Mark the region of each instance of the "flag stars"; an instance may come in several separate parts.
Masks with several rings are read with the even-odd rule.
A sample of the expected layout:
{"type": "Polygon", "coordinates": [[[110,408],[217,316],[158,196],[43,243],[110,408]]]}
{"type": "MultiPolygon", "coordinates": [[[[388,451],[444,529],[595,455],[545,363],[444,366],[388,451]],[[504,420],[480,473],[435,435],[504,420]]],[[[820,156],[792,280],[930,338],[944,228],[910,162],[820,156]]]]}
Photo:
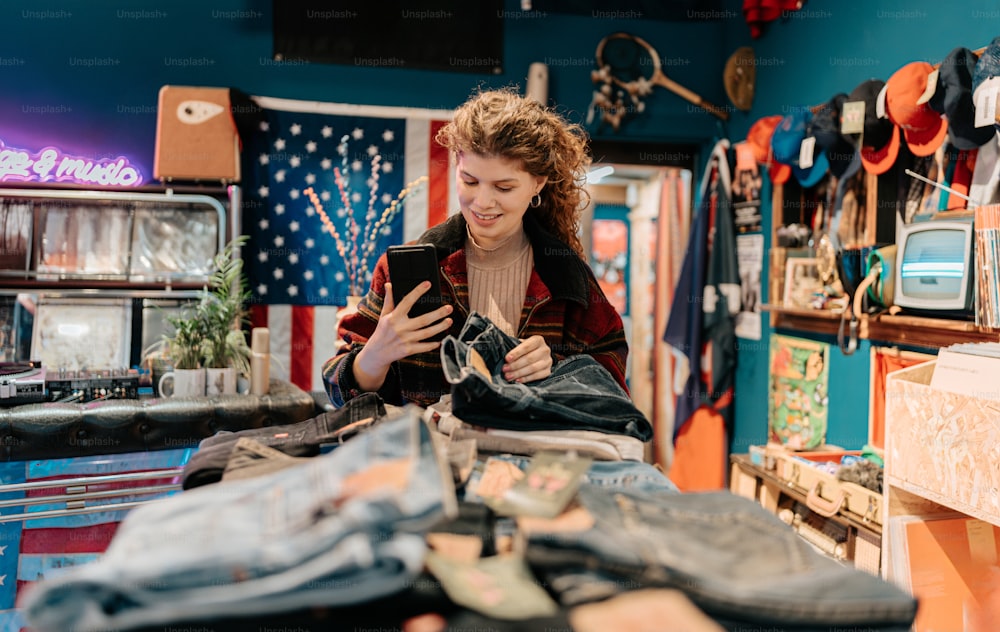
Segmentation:
{"type": "Polygon", "coordinates": [[[258,226],[260,230],[264,231],[268,230],[269,226],[269,221],[266,219],[262,219],[258,222],[258,226]]]}
{"type": "Polygon", "coordinates": [[[258,261],[262,263],[266,263],[268,261],[269,257],[268,252],[264,250],[260,250],[262,251],[259,251],[257,257],[258,261]]]}
{"type": "Polygon", "coordinates": [[[352,131],[351,135],[354,140],[361,140],[364,136],[364,132],[362,128],[356,128],[352,131]]]}
{"type": "Polygon", "coordinates": [[[328,202],[331,198],[331,193],[328,191],[324,190],[320,195],[321,200],[325,202],[328,202]]]}
{"type": "Polygon", "coordinates": [[[280,280],[284,278],[284,272],[283,268],[275,268],[272,273],[275,280],[280,280]]]}
{"type": "Polygon", "coordinates": [[[383,132],[382,137],[383,141],[387,143],[394,141],[394,133],[391,129],[387,129],[383,132]]]}
{"type": "Polygon", "coordinates": [[[297,136],[301,134],[302,128],[301,124],[295,123],[290,126],[289,131],[293,136],[297,136]]]}
{"type": "Polygon", "coordinates": [[[306,151],[309,153],[315,153],[317,149],[317,143],[314,141],[309,140],[305,145],[306,151]]]}
{"type": "Polygon", "coordinates": [[[328,296],[329,292],[327,288],[325,287],[321,287],[319,291],[319,295],[324,298],[328,296]]]}
{"type": "Polygon", "coordinates": [[[315,174],[310,173],[305,176],[305,182],[310,185],[312,185],[316,182],[316,178],[315,174]]]}
{"type": "Polygon", "coordinates": [[[274,238],[273,243],[275,247],[279,248],[283,247],[284,243],[284,237],[280,235],[279,235],[274,238]]]}
{"type": "Polygon", "coordinates": [[[303,274],[304,279],[308,281],[312,280],[314,278],[314,274],[312,270],[306,270],[303,274]]]}
{"type": "Polygon", "coordinates": [[[360,171],[363,167],[363,163],[358,160],[356,160],[351,163],[351,167],[352,171],[356,172],[360,171]]]}
{"type": "Polygon", "coordinates": [[[301,159],[298,155],[294,155],[289,158],[289,165],[293,168],[298,168],[301,164],[301,159]]]}
{"type": "Polygon", "coordinates": [[[313,217],[316,213],[315,207],[311,205],[310,205],[306,207],[305,213],[307,217],[313,217]]]}
{"type": "Polygon", "coordinates": [[[321,134],[323,138],[330,138],[333,133],[333,128],[328,125],[321,127],[321,134]]]}
{"type": "Polygon", "coordinates": [[[275,140],[274,145],[275,149],[279,151],[283,151],[286,146],[286,142],[283,138],[279,138],[275,140]]]}
{"type": "MultiPolygon", "coordinates": [[[[315,247],[315,240],[311,238],[307,238],[304,242],[304,244],[307,249],[311,249],[315,247]]],[[[312,273],[307,271],[308,275],[312,273]]]]}
{"type": "Polygon", "coordinates": [[[298,254],[293,252],[289,255],[288,260],[290,264],[294,265],[298,263],[299,259],[298,254]]]}
{"type": "Polygon", "coordinates": [[[323,254],[325,255],[321,255],[319,259],[319,263],[324,266],[328,265],[329,261],[329,259],[328,255],[323,254]]]}
{"type": "Polygon", "coordinates": [[[6,548],[8,548],[8,545],[0,545],[0,556],[4,556],[5,554],[6,548]]]}
{"type": "Polygon", "coordinates": [[[259,156],[259,161],[260,165],[268,165],[270,160],[270,156],[269,155],[265,153],[261,153],[259,156]]]}
{"type": "Polygon", "coordinates": [[[280,183],[285,181],[286,177],[286,171],[282,169],[275,172],[274,177],[275,182],[279,182],[280,183]]]}
{"type": "Polygon", "coordinates": [[[0,586],[5,586],[5,581],[7,577],[7,574],[2,574],[4,575],[0,575],[0,586]]]}
{"type": "Polygon", "coordinates": [[[329,171],[332,167],[332,160],[328,158],[323,158],[320,163],[321,169],[325,171],[329,171]]]}
{"type": "Polygon", "coordinates": [[[257,286],[257,294],[262,296],[267,294],[268,293],[268,289],[266,285],[262,283],[257,286]]]}
{"type": "Polygon", "coordinates": [[[263,198],[267,198],[269,195],[269,188],[266,186],[262,186],[258,188],[258,195],[263,198]]]}
{"type": "Polygon", "coordinates": [[[277,203],[276,205],[275,203],[274,210],[275,214],[279,216],[284,214],[285,210],[285,205],[281,203],[277,203]]]}
{"type": "Polygon", "coordinates": [[[366,152],[369,157],[373,157],[377,155],[378,155],[379,151],[378,147],[375,145],[369,145],[366,150],[366,152]]]}
{"type": "Polygon", "coordinates": [[[259,127],[260,131],[264,131],[265,132],[269,130],[269,123],[266,121],[262,121],[259,123],[259,127]]]}
{"type": "Polygon", "coordinates": [[[296,232],[300,229],[300,225],[298,221],[293,221],[289,223],[288,227],[291,232],[296,232]]]}
{"type": "Polygon", "coordinates": [[[299,198],[301,194],[301,192],[297,189],[292,189],[289,191],[289,195],[290,199],[295,200],[299,198]]]}
{"type": "Polygon", "coordinates": [[[292,297],[296,297],[297,296],[299,291],[297,286],[295,285],[290,285],[287,290],[287,292],[288,296],[292,297]]]}
{"type": "Polygon", "coordinates": [[[384,162],[381,166],[381,170],[385,173],[392,173],[394,169],[393,164],[390,162],[384,162]]]}

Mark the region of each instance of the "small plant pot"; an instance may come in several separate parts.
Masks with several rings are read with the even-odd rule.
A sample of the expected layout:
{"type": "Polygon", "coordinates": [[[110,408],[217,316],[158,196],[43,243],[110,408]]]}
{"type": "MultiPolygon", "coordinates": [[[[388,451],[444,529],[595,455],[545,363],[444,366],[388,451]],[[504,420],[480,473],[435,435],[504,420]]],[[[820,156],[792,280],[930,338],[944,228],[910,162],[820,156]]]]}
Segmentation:
{"type": "Polygon", "coordinates": [[[233,394],[237,393],[237,376],[235,367],[228,367],[224,368],[205,368],[206,376],[205,393],[208,395],[216,395],[233,394]]]}

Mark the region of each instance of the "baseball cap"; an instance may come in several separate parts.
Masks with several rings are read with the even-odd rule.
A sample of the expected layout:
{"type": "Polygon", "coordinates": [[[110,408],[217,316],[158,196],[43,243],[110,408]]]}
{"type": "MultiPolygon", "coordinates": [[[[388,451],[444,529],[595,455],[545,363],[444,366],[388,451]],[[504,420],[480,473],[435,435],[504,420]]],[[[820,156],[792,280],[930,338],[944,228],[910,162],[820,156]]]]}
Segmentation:
{"type": "Polygon", "coordinates": [[[899,129],[890,119],[878,117],[876,107],[878,96],[886,84],[880,79],[870,79],[861,83],[850,93],[846,102],[860,101],[865,103],[865,112],[864,131],[859,140],[855,135],[846,136],[856,144],[860,143],[862,166],[867,172],[877,175],[884,173],[895,163],[899,152],[899,129]]]}
{"type": "MultiPolygon", "coordinates": [[[[980,55],[973,72],[972,88],[974,109],[979,102],[981,91],[985,90],[1000,89],[1000,36],[996,36],[980,55]]],[[[1000,125],[995,125],[996,129],[1000,132],[1000,125]]],[[[989,129],[988,125],[985,129],[989,129]]]]}
{"type": "Polygon", "coordinates": [[[977,148],[990,141],[994,135],[993,126],[975,127],[975,104],[973,98],[973,75],[977,62],[976,56],[969,48],[957,47],[951,51],[940,64],[934,93],[927,102],[928,106],[935,111],[947,117],[949,142],[958,149],[969,150],[977,148]]]}
{"type": "Polygon", "coordinates": [[[782,184],[788,180],[791,175],[791,166],[775,162],[771,146],[771,141],[774,131],[783,118],[780,114],[760,118],[753,124],[748,132],[746,140],[754,152],[756,161],[761,164],[767,166],[772,182],[782,184]]]}
{"type": "Polygon", "coordinates": [[[771,144],[776,161],[791,166],[793,174],[803,187],[809,187],[815,185],[828,170],[828,162],[825,153],[817,148],[813,157],[813,164],[805,169],[799,166],[801,144],[806,134],[806,130],[812,119],[812,112],[807,106],[796,107],[793,113],[784,116],[772,135],[771,144]]]}
{"type": "Polygon", "coordinates": [[[838,93],[822,106],[813,114],[811,122],[807,128],[807,136],[814,136],[816,140],[816,147],[824,152],[828,161],[830,172],[838,178],[843,176],[857,151],[856,147],[840,133],[840,122],[842,106],[849,96],[845,93],[838,93]]]}
{"type": "Polygon", "coordinates": [[[886,110],[891,121],[901,128],[908,146],[913,154],[921,157],[931,155],[942,145],[947,134],[948,121],[921,99],[927,90],[929,76],[934,70],[932,65],[922,60],[906,64],[895,72],[886,83],[886,110]]]}

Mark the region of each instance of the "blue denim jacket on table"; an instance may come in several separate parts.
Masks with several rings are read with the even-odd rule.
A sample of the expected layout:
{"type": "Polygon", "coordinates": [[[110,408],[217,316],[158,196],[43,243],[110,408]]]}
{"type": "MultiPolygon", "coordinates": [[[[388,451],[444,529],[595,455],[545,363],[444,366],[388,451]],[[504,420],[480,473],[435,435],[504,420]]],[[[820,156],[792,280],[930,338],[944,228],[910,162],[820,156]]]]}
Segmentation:
{"type": "Polygon", "coordinates": [[[458,510],[450,472],[436,455],[428,427],[421,421],[419,409],[413,407],[326,454],[270,475],[200,487],[135,509],[126,516],[105,554],[96,561],[33,585],[21,604],[31,627],[39,632],[91,631],[168,624],[178,621],[289,611],[319,605],[333,608],[399,592],[420,573],[426,551],[425,530],[458,510]]]}
{"type": "Polygon", "coordinates": [[[541,380],[525,384],[507,381],[503,375],[504,357],[521,342],[502,331],[486,317],[474,312],[468,318],[458,338],[449,335],[442,341],[441,358],[445,377],[451,386],[452,412],[465,422],[486,427],[519,430],[579,429],[631,435],[645,442],[652,437],[652,425],[608,371],[589,355],[575,355],[564,358],[553,365],[551,375],[541,380]]]}

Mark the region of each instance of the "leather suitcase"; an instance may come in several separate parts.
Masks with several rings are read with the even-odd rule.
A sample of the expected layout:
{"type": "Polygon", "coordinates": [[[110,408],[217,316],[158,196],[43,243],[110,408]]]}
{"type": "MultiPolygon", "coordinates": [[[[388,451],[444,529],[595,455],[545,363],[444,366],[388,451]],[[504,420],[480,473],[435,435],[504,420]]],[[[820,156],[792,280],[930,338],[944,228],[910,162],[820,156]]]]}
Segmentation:
{"type": "Polygon", "coordinates": [[[239,138],[238,131],[231,112],[229,88],[218,88],[165,85],[159,91],[157,130],[155,149],[154,176],[161,181],[188,180],[240,182],[239,138]]]}

